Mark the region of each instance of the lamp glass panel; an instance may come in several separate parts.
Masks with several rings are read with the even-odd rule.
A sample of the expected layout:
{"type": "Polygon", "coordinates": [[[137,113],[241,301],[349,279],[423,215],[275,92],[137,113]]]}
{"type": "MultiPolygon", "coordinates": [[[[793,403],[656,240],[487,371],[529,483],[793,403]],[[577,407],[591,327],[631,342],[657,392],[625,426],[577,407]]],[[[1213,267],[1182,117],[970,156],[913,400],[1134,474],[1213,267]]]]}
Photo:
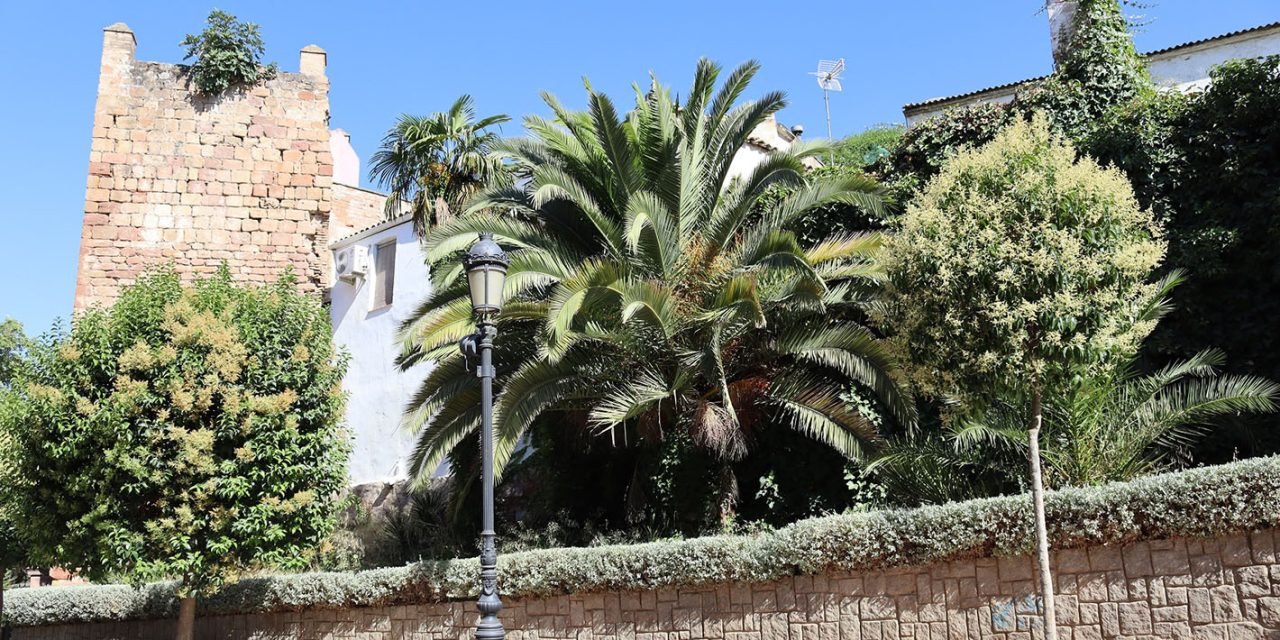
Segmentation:
{"type": "Polygon", "coordinates": [[[500,268],[494,268],[492,267],[486,270],[487,276],[487,285],[485,290],[486,306],[496,311],[500,309],[502,305],[502,299],[505,276],[505,270],[500,268]]]}
{"type": "Polygon", "coordinates": [[[484,308],[485,300],[486,270],[482,268],[477,268],[467,273],[473,310],[480,310],[484,308]]]}

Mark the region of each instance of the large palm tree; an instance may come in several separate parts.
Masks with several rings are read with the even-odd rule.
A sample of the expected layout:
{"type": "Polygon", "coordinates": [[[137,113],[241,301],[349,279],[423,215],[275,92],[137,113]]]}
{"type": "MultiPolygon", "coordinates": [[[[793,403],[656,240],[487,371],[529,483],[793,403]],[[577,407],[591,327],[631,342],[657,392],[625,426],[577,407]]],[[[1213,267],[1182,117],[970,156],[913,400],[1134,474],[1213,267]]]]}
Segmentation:
{"type": "Polygon", "coordinates": [[[504,177],[505,169],[500,159],[490,153],[490,147],[500,138],[492,128],[510,120],[508,116],[501,114],[478,119],[472,97],[463,94],[446,111],[424,116],[402,114],[395,125],[389,130],[371,161],[370,178],[389,190],[386,208],[388,217],[399,215],[403,202],[409,203],[417,232],[421,235],[432,225],[449,217],[450,213],[492,181],[504,177]]]}
{"type": "Polygon", "coordinates": [[[842,234],[804,245],[787,226],[800,215],[819,206],[846,202],[879,213],[883,205],[880,187],[862,175],[807,180],[803,160],[825,150],[804,144],[768,156],[746,176],[731,179],[730,164],[754,128],[786,104],[778,92],[736,105],[759,66],[752,61],[733,70],[716,90],[720,67],[703,59],[682,104],[655,79],[646,92],[637,87],[633,111],[620,116],[610,98],[587,87],[589,109],[570,112],[551,95],[543,95],[556,119],[525,118],[530,137],[503,141],[494,148],[514,164],[519,183],[479,193],[463,215],[437,227],[425,242],[436,292],[403,327],[406,367],[428,360],[437,362],[408,409],[407,426],[419,433],[412,470],[419,479],[427,477],[478,425],[477,386],[461,365],[454,343],[472,329],[470,306],[457,255],[482,231],[490,232],[509,249],[511,261],[497,347],[496,466],[501,470],[534,420],[545,415],[623,440],[657,441],[678,430],[722,461],[721,488],[727,510],[734,483],[728,464],[744,455],[755,431],[775,427],[795,429],[855,459],[881,440],[874,427],[839,398],[856,382],[868,386],[900,420],[912,420],[912,404],[898,393],[888,375],[891,365],[874,336],[851,321],[880,276],[873,259],[880,240],[875,234],[842,234]],[[762,207],[761,195],[772,185],[788,185],[789,196],[762,207]]]}

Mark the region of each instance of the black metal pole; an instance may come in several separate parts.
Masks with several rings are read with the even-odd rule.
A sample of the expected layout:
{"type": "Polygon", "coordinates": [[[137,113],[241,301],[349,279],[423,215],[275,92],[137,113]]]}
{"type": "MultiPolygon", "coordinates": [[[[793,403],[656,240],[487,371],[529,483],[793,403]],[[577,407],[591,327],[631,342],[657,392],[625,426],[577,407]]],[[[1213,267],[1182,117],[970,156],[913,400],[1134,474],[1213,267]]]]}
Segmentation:
{"type": "Polygon", "coordinates": [[[477,640],[504,640],[505,632],[498,615],[502,607],[498,593],[497,576],[497,555],[494,526],[494,471],[493,466],[494,450],[492,416],[492,385],[495,372],[492,363],[493,342],[497,332],[496,324],[482,320],[478,326],[480,365],[478,372],[481,384],[482,420],[482,495],[483,507],[480,562],[481,566],[481,591],[477,606],[481,614],[476,633],[477,640]]]}

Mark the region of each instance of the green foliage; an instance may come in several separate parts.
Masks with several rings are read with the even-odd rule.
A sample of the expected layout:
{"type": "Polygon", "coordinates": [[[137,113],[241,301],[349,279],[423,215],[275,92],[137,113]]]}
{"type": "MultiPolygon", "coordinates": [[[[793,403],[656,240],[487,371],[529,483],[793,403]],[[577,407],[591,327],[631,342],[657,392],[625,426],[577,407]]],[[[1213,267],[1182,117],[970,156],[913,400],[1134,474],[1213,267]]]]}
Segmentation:
{"type": "Polygon", "coordinates": [[[5,319],[0,325],[0,386],[7,386],[12,379],[18,374],[26,351],[31,346],[31,340],[26,336],[20,323],[12,319],[5,319]]]}
{"type": "Polygon", "coordinates": [[[462,95],[444,112],[437,112],[425,117],[402,114],[371,159],[370,178],[390,189],[385,210],[389,218],[400,215],[403,202],[408,202],[418,234],[423,236],[430,226],[447,220],[451,210],[458,211],[467,200],[490,183],[509,183],[506,167],[499,157],[489,153],[499,134],[489,129],[511,120],[508,116],[500,114],[477,120],[473,99],[468,95],[462,95]]]}
{"type": "MultiPolygon", "coordinates": [[[[814,246],[833,236],[874,232],[883,230],[885,220],[891,213],[895,205],[893,199],[885,195],[880,207],[870,209],[857,203],[833,202],[814,207],[794,217],[786,226],[786,230],[792,232],[803,245],[814,246]]],[[[793,194],[796,190],[794,186],[780,184],[769,187],[755,203],[752,215],[753,223],[793,194]]],[[[851,166],[834,165],[819,167],[808,172],[807,177],[810,181],[844,179],[856,180],[869,178],[862,169],[851,166]]]]}
{"type": "MultiPolygon", "coordinates": [[[[1167,225],[1174,221],[1178,209],[1187,203],[1175,200],[1174,191],[1187,177],[1185,144],[1179,139],[1179,122],[1200,97],[1177,92],[1160,92],[1144,96],[1113,109],[1097,121],[1087,137],[1079,141],[1080,150],[1102,162],[1114,164],[1128,176],[1142,205],[1150,209],[1162,223],[1167,225]]],[[[1176,227],[1169,229],[1172,256],[1176,256],[1180,235],[1176,227]]],[[[1179,265],[1197,274],[1202,270],[1199,266],[1184,261],[1179,265]]]]}
{"type": "MultiPolygon", "coordinates": [[[[1277,214],[1280,209],[1280,129],[1272,115],[1280,106],[1280,56],[1267,58],[1229,61],[1211,72],[1213,82],[1205,91],[1187,96],[1171,92],[1140,99],[1111,112],[1082,144],[1091,155],[1115,164],[1130,176],[1140,200],[1160,216],[1169,234],[1169,267],[1186,269],[1191,275],[1176,297],[1179,308],[1153,335],[1147,356],[1157,363],[1191,357],[1200,346],[1213,345],[1225,350],[1230,370],[1280,379],[1280,349],[1273,321],[1280,312],[1280,235],[1277,214]]],[[[1200,454],[1214,460],[1280,450],[1280,440],[1269,430],[1255,428],[1274,423],[1274,419],[1251,417],[1230,421],[1234,426],[1206,443],[1200,454]]]]}
{"type": "Polygon", "coordinates": [[[916,124],[905,132],[899,145],[874,165],[873,172],[892,186],[894,194],[904,199],[924,186],[950,156],[960,149],[980,146],[992,140],[996,133],[1015,120],[1026,119],[1036,112],[1045,112],[1055,130],[1078,142],[1114,109],[1138,99],[1154,99],[1154,91],[1145,65],[1133,46],[1127,23],[1117,0],[1082,0],[1078,8],[1067,58],[1050,77],[1020,92],[1012,104],[978,104],[950,109],[940,115],[916,124]]]}
{"type": "MultiPolygon", "coordinates": [[[[1220,429],[1225,415],[1274,412],[1280,399],[1280,385],[1252,376],[1223,375],[1218,372],[1225,359],[1220,351],[1209,350],[1142,376],[1132,363],[1117,370],[1068,380],[1046,390],[1042,455],[1046,485],[1053,487],[1096,485],[1114,481],[1124,481],[1186,463],[1188,451],[1202,439],[1220,429]]],[[[871,466],[874,473],[884,482],[898,502],[908,504],[936,503],[1019,491],[1027,485],[1026,466],[1029,418],[1026,398],[1009,393],[977,416],[948,425],[941,433],[917,436],[898,444],[871,466]]]]}
{"type": "Polygon", "coordinates": [[[871,167],[872,172],[890,183],[896,196],[905,201],[938,172],[946,161],[958,151],[986,144],[1016,116],[1004,105],[977,104],[946,110],[943,114],[916,124],[906,131],[890,154],[878,159],[871,167]]]}
{"type": "Polygon", "coordinates": [[[908,376],[924,394],[980,405],[1007,390],[1031,388],[1073,375],[1091,375],[1126,361],[1155,324],[1145,313],[1161,294],[1157,285],[1145,283],[1166,250],[1156,222],[1139,206],[1125,177],[1115,169],[1101,167],[1087,157],[1076,161],[1075,149],[1051,133],[1043,117],[1016,122],[981,149],[957,153],[900,219],[901,230],[887,241],[884,265],[889,277],[879,322],[907,367],[908,376]]]}
{"type": "Polygon", "coordinates": [[[902,124],[880,124],[867,129],[859,133],[848,136],[838,141],[833,145],[832,154],[833,158],[832,165],[859,168],[863,168],[873,164],[882,157],[888,156],[898,145],[906,130],[902,124]]]}
{"type": "Polygon", "coordinates": [[[117,575],[136,582],[181,576],[184,593],[208,593],[246,571],[267,567],[304,569],[314,548],[332,529],[336,495],[345,487],[346,442],[340,427],[343,401],[340,384],[346,361],[334,352],[326,310],[313,298],[295,291],[292,276],[266,288],[237,288],[225,270],[184,289],[176,272],[155,271],[124,290],[113,308],[89,310],[78,316],[69,332],[53,332],[32,348],[30,368],[0,408],[0,429],[15,440],[18,475],[27,481],[17,487],[21,532],[41,564],[77,567],[94,581],[117,575]]]}
{"type": "MultiPolygon", "coordinates": [[[[1223,349],[1233,370],[1280,379],[1280,336],[1276,331],[1276,318],[1280,316],[1280,124],[1273,114],[1280,112],[1280,55],[1258,60],[1238,60],[1224,64],[1212,73],[1213,85],[1198,95],[1175,121],[1175,139],[1185,161],[1152,197],[1175,204],[1166,226],[1170,232],[1170,264],[1194,271],[1177,298],[1180,309],[1155,336],[1157,354],[1165,358],[1186,358],[1197,345],[1209,344],[1223,349]]],[[[1215,454],[1219,460],[1233,456],[1232,446],[1248,451],[1280,451],[1280,441],[1272,430],[1263,442],[1237,437],[1215,454]]]]}
{"type": "Polygon", "coordinates": [[[257,24],[241,22],[234,16],[222,11],[214,10],[208,15],[206,28],[199,34],[188,34],[180,44],[187,50],[184,59],[194,59],[191,68],[192,80],[200,93],[213,96],[221,94],[234,86],[250,85],[275,76],[277,69],[274,63],[264,67],[260,66],[260,58],[264,50],[264,44],[257,24]]]}
{"type": "MultiPolygon", "coordinates": [[[[828,571],[869,571],[977,557],[1020,555],[1032,548],[1031,502],[1023,495],[911,509],[841,515],[801,521],[776,531],[747,536],[722,536],[625,546],[558,549],[505,554],[498,560],[504,597],[527,598],[593,591],[649,590],[663,587],[731,582],[761,582],[828,571]]],[[[1148,539],[1219,536],[1280,526],[1280,458],[1264,458],[1178,473],[1148,477],[1129,483],[1058,491],[1046,495],[1050,538],[1055,548],[1113,545],[1148,539]]],[[[199,603],[204,615],[293,610],[306,607],[355,607],[418,603],[475,597],[479,579],[478,560],[467,559],[349,573],[313,573],[246,579],[199,603]]],[[[171,616],[176,609],[172,582],[135,589],[118,586],[19,590],[9,596],[11,615],[16,625],[30,626],[55,623],[171,616]]]]}
{"type": "MultiPolygon", "coordinates": [[[[8,570],[24,562],[26,554],[25,546],[18,537],[16,524],[16,490],[21,481],[15,457],[13,437],[9,429],[0,423],[0,589],[5,586],[8,570]]],[[[12,382],[20,378],[25,368],[25,359],[32,342],[25,334],[21,324],[11,319],[6,319],[0,326],[0,412],[12,411],[12,404],[18,401],[10,389],[12,382]]]]}
{"type": "Polygon", "coordinates": [[[1076,139],[1085,136],[1101,118],[1114,108],[1155,92],[1146,65],[1135,50],[1127,21],[1123,14],[1118,0],[1081,0],[1075,18],[1066,57],[1052,75],[1033,90],[1019,95],[1017,108],[1023,111],[1043,110],[1050,115],[1054,125],[1061,131],[1076,139]]]}
{"type": "Polygon", "coordinates": [[[681,432],[716,468],[711,481],[723,499],[733,494],[735,482],[727,466],[744,458],[755,430],[794,429],[853,458],[880,438],[866,418],[849,410],[840,397],[855,382],[865,383],[899,419],[910,421],[911,406],[890,381],[887,355],[867,330],[853,323],[830,324],[828,314],[859,309],[880,275],[873,258],[881,238],[873,234],[834,234],[813,243],[801,241],[788,225],[806,213],[828,204],[853,204],[877,216],[882,210],[881,190],[862,175],[807,177],[803,160],[824,150],[811,144],[772,154],[743,179],[730,179],[730,163],[754,127],[785,104],[782,94],[768,92],[757,101],[736,104],[759,67],[751,62],[736,68],[717,89],[720,67],[704,59],[682,105],[656,79],[647,90],[636,87],[634,109],[620,116],[610,97],[588,89],[589,111],[573,113],[547,95],[555,120],[526,117],[530,138],[501,141],[496,147],[527,180],[518,185],[488,189],[470,202],[469,212],[435,228],[425,243],[436,295],[405,325],[406,365],[437,358],[407,418],[420,436],[412,473],[425,478],[475,431],[478,420],[474,379],[461,365],[455,342],[472,329],[470,304],[457,255],[485,230],[510,249],[511,263],[497,347],[497,465],[504,468],[524,434],[541,418],[627,446],[653,447],[681,432]],[[773,184],[794,189],[763,212],[755,206],[773,184]]]}

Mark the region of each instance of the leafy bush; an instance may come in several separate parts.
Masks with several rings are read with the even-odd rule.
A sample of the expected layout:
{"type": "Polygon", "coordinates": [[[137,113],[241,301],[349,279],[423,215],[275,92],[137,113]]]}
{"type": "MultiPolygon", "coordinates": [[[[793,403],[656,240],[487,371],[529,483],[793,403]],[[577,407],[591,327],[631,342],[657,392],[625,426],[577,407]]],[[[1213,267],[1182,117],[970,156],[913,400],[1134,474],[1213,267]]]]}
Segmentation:
{"type": "Polygon", "coordinates": [[[214,10],[208,15],[206,29],[198,35],[188,34],[180,45],[186,48],[185,59],[196,59],[191,66],[192,79],[199,92],[208,95],[218,95],[236,85],[248,85],[273,77],[277,70],[274,62],[265,67],[260,66],[260,58],[265,49],[257,24],[241,22],[234,16],[222,11],[214,10]]]}
{"type": "Polygon", "coordinates": [[[860,168],[870,165],[882,157],[886,156],[896,148],[906,130],[902,124],[878,124],[859,133],[850,135],[833,144],[831,165],[860,168]]]}
{"type": "Polygon", "coordinates": [[[911,380],[927,395],[961,400],[963,410],[991,401],[1009,389],[1036,389],[1062,378],[1110,369],[1135,352],[1155,323],[1143,312],[1162,293],[1158,286],[1144,282],[1163,259],[1165,245],[1150,214],[1138,205],[1130,185],[1119,171],[1078,156],[1072,146],[1052,133],[1042,116],[1030,122],[1017,121],[980,149],[962,152],[950,161],[902,216],[898,233],[888,237],[883,263],[888,276],[883,308],[875,320],[888,334],[911,380]]]}
{"type": "MultiPolygon", "coordinates": [[[[1280,316],[1280,118],[1280,55],[1262,59],[1231,61],[1212,71],[1213,83],[1173,120],[1177,150],[1165,152],[1163,144],[1150,148],[1152,154],[1167,154],[1175,164],[1180,156],[1186,159],[1152,196],[1174,203],[1167,224],[1170,235],[1170,265],[1191,270],[1191,277],[1175,299],[1181,310],[1154,336],[1161,359],[1186,357],[1199,345],[1210,344],[1226,351],[1231,370],[1280,379],[1280,335],[1276,331],[1276,318],[1280,316]]],[[[1248,452],[1280,450],[1280,434],[1273,429],[1250,437],[1236,437],[1220,443],[1215,459],[1229,459],[1237,446],[1248,452]]],[[[1250,423],[1276,425],[1274,419],[1250,423]]]]}
{"type": "MultiPolygon", "coordinates": [[[[915,195],[956,148],[977,146],[989,141],[997,130],[1037,109],[1044,111],[1058,130],[1067,134],[1084,154],[1121,169],[1132,183],[1140,204],[1154,213],[1165,229],[1169,247],[1165,268],[1186,270],[1188,279],[1173,298],[1177,307],[1144,348],[1144,367],[1193,357],[1202,347],[1218,347],[1227,353],[1227,371],[1280,379],[1280,347],[1273,321],[1280,312],[1280,239],[1276,216],[1280,208],[1280,128],[1274,115],[1280,107],[1280,57],[1228,61],[1210,73],[1214,82],[1202,93],[1155,92],[1137,61],[1114,0],[1095,0],[1081,5],[1081,47],[1056,75],[1007,106],[986,105],[949,112],[910,128],[897,149],[872,169],[904,201],[915,195]]],[[[1273,417],[1226,418],[1227,427],[1196,449],[1197,460],[1216,461],[1280,451],[1280,430],[1258,428],[1276,424],[1273,417]]]]}
{"type": "Polygon", "coordinates": [[[1028,118],[1034,112],[1043,111],[1057,130],[1078,142],[1112,109],[1154,93],[1146,67],[1134,48],[1127,23],[1116,0],[1082,0],[1077,11],[1068,55],[1053,75],[1022,90],[1011,104],[976,104],[947,110],[943,114],[916,124],[906,131],[899,145],[874,165],[874,172],[895,186],[895,194],[901,196],[919,189],[938,171],[944,161],[958,149],[980,146],[992,140],[996,133],[1015,120],[1028,118]]]}
{"type": "Polygon", "coordinates": [[[24,332],[21,323],[11,319],[5,319],[0,325],[0,386],[7,386],[16,375],[21,365],[23,357],[31,342],[24,332]]]}
{"type": "MultiPolygon", "coordinates": [[[[630,590],[736,581],[757,582],[833,570],[865,571],[993,555],[1027,554],[1032,541],[1030,502],[1022,495],[919,508],[833,516],[802,521],[776,531],[750,536],[723,536],[636,545],[532,551],[503,555],[499,561],[503,593],[512,599],[605,590],[630,590]]],[[[1280,525],[1280,458],[1265,458],[1145,478],[1136,482],[1054,492],[1047,496],[1050,538],[1057,549],[1184,536],[1218,536],[1280,525]]],[[[312,573],[246,579],[201,602],[204,614],[218,614],[418,603],[475,597],[479,574],[478,561],[469,559],[347,573],[312,573]]],[[[19,590],[9,597],[13,623],[26,625],[171,616],[176,607],[172,582],[135,589],[121,586],[19,590]]]]}
{"type": "Polygon", "coordinates": [[[943,114],[916,124],[906,131],[890,154],[877,160],[871,167],[872,172],[890,182],[894,187],[894,193],[905,201],[907,196],[919,188],[940,170],[944,162],[959,150],[979,146],[988,142],[1015,117],[1006,105],[977,104],[945,110],[943,114]]]}
{"type": "MultiPolygon", "coordinates": [[[[1186,96],[1172,92],[1141,98],[1110,112],[1082,143],[1082,149],[1102,161],[1113,162],[1130,177],[1140,201],[1160,216],[1169,236],[1169,267],[1186,269],[1190,276],[1174,298],[1178,308],[1153,336],[1147,357],[1158,362],[1191,357],[1200,346],[1213,345],[1227,352],[1228,370],[1280,379],[1280,347],[1273,321],[1280,312],[1280,279],[1274,266],[1280,263],[1280,130],[1274,115],[1280,108],[1280,56],[1229,61],[1211,71],[1212,84],[1201,93],[1186,96]]],[[[1275,423],[1274,418],[1235,419],[1234,428],[1204,445],[1200,456],[1215,460],[1280,450],[1280,433],[1252,428],[1275,423]]]]}
{"type": "MultiPolygon", "coordinates": [[[[1100,118],[1087,137],[1078,141],[1081,151],[1103,162],[1113,163],[1128,176],[1141,203],[1152,211],[1162,223],[1168,224],[1173,218],[1178,207],[1186,205],[1175,200],[1173,190],[1186,179],[1186,151],[1178,136],[1179,121],[1198,99],[1179,92],[1161,92],[1142,97],[1112,110],[1100,118]]],[[[1169,240],[1176,243],[1176,232],[1169,240]]]]}
{"type": "Polygon", "coordinates": [[[16,486],[19,531],[41,564],[76,567],[95,581],[112,575],[139,582],[183,575],[183,595],[208,592],[244,571],[266,567],[305,569],[312,550],[333,528],[335,497],[345,486],[346,442],[339,427],[344,399],[339,388],[346,362],[333,351],[327,313],[315,298],[296,292],[292,276],[261,289],[234,286],[225,267],[217,275],[185,288],[173,271],[153,272],[125,289],[112,309],[92,309],[77,317],[70,332],[53,332],[32,348],[29,367],[0,405],[0,430],[14,439],[17,475],[26,481],[16,486]]]}

